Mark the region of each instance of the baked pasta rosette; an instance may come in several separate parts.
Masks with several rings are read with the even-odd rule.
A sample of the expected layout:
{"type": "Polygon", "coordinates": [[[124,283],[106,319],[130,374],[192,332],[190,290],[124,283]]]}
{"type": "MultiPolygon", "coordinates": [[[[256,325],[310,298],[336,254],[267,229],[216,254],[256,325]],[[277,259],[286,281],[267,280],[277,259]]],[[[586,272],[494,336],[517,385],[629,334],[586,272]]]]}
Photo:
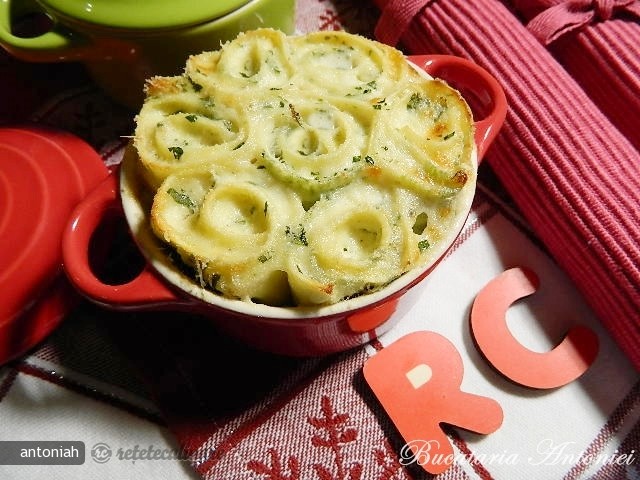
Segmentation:
{"type": "Polygon", "coordinates": [[[263,147],[259,154],[266,168],[276,177],[302,193],[306,199],[315,200],[320,192],[327,191],[348,184],[362,165],[354,160],[366,146],[370,130],[369,119],[359,104],[333,104],[321,98],[311,98],[303,92],[292,92],[285,98],[281,98],[275,109],[255,111],[251,121],[254,126],[251,133],[252,140],[263,147]]]}
{"type": "Polygon", "coordinates": [[[263,29],[241,33],[233,42],[229,42],[220,51],[205,52],[190,57],[186,63],[185,75],[194,86],[204,94],[211,94],[216,91],[227,91],[242,95],[253,96],[257,91],[282,89],[288,85],[295,69],[290,63],[289,43],[283,34],[274,30],[263,29]]]}
{"type": "Polygon", "coordinates": [[[349,297],[378,289],[400,275],[406,268],[406,244],[400,222],[401,214],[393,191],[356,180],[348,186],[324,195],[309,209],[302,223],[290,232],[289,238],[292,254],[289,258],[288,270],[294,298],[299,305],[334,303],[349,297]]]}
{"type": "Polygon", "coordinates": [[[231,163],[244,155],[243,147],[246,143],[248,131],[248,124],[243,111],[232,96],[220,94],[213,96],[203,96],[193,90],[193,86],[183,78],[171,79],[164,77],[157,77],[148,83],[148,95],[142,109],[136,118],[137,124],[134,139],[134,143],[144,170],[144,175],[150,186],[156,188],[169,174],[204,164],[231,163]]]}
{"type": "Polygon", "coordinates": [[[276,305],[287,303],[290,299],[285,264],[287,253],[283,245],[285,238],[284,231],[291,222],[300,222],[304,212],[301,201],[296,194],[276,181],[262,169],[251,167],[246,169],[186,172],[168,176],[155,195],[151,212],[152,228],[161,239],[176,249],[183,262],[192,268],[194,277],[201,285],[227,297],[276,305]]]}
{"type": "Polygon", "coordinates": [[[472,117],[469,108],[458,92],[452,89],[442,81],[419,79],[387,98],[382,108],[384,112],[376,118],[371,137],[370,154],[385,176],[397,183],[434,199],[454,197],[469,180],[473,180],[475,167],[469,160],[474,146],[472,117]]]}
{"type": "Polygon", "coordinates": [[[291,64],[296,66],[294,77],[296,83],[301,89],[313,91],[325,97],[351,98],[365,102],[370,105],[374,104],[385,98],[388,93],[393,91],[407,79],[407,74],[411,70],[402,54],[397,50],[386,45],[344,32],[316,32],[290,39],[291,49],[291,64]]]}

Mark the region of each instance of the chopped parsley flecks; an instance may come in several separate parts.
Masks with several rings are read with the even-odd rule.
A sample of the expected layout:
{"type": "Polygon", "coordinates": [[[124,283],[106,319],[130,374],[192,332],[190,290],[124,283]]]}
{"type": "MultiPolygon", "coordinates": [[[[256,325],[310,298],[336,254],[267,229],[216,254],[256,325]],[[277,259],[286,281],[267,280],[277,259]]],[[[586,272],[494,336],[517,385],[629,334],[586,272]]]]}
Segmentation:
{"type": "Polygon", "coordinates": [[[261,263],[265,263],[273,258],[273,253],[271,252],[267,252],[262,254],[258,257],[258,261],[261,263]]]}
{"type": "Polygon", "coordinates": [[[424,232],[428,224],[428,216],[426,212],[422,212],[417,216],[412,228],[413,233],[420,235],[424,232]]]}
{"type": "Polygon", "coordinates": [[[418,247],[420,252],[422,252],[426,250],[430,247],[429,241],[425,239],[418,242],[418,247]]]}
{"type": "Polygon", "coordinates": [[[373,108],[377,110],[381,110],[384,105],[386,105],[386,98],[376,102],[373,104],[373,108]]]}
{"type": "Polygon", "coordinates": [[[443,140],[447,140],[454,136],[455,135],[455,131],[453,131],[447,134],[443,137],[443,140]]]}
{"type": "Polygon", "coordinates": [[[435,105],[435,112],[434,121],[438,121],[447,109],[447,98],[445,97],[439,97],[437,102],[435,105]]]}
{"type": "Polygon", "coordinates": [[[429,104],[429,100],[423,97],[419,93],[413,92],[407,104],[407,110],[417,110],[426,106],[429,104]]]}
{"type": "Polygon", "coordinates": [[[183,191],[178,191],[172,187],[167,190],[167,192],[172,198],[175,202],[189,209],[190,213],[195,213],[196,205],[190,197],[183,191]]]}
{"type": "Polygon", "coordinates": [[[192,86],[193,90],[196,92],[198,92],[202,90],[203,86],[195,82],[191,77],[187,77],[187,78],[192,86]]]}
{"type": "Polygon", "coordinates": [[[182,156],[184,152],[184,151],[181,147],[177,146],[171,146],[173,147],[168,147],[169,152],[171,152],[176,160],[179,160],[182,156]]]}
{"type": "Polygon", "coordinates": [[[419,93],[415,92],[411,94],[406,106],[408,110],[412,110],[414,111],[428,109],[429,116],[432,118],[434,122],[437,122],[447,110],[447,101],[446,97],[439,97],[436,99],[431,99],[423,96],[419,93]]]}
{"type": "Polygon", "coordinates": [[[286,226],[285,233],[286,237],[290,239],[293,243],[299,245],[308,246],[308,242],[306,236],[306,232],[303,225],[300,224],[297,232],[292,230],[290,226],[286,226]]]}
{"type": "Polygon", "coordinates": [[[185,114],[185,119],[190,122],[192,123],[196,121],[198,117],[196,114],[187,114],[186,116],[185,114]]]}

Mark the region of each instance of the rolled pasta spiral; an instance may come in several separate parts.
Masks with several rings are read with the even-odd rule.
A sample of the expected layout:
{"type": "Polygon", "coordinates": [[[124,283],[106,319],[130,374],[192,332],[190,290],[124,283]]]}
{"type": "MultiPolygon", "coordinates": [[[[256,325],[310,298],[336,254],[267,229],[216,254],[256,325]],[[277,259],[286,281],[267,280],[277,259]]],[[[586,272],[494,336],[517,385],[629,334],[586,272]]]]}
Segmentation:
{"type": "Polygon", "coordinates": [[[289,259],[288,270],[295,297],[299,302],[334,303],[344,298],[377,289],[403,273],[405,266],[402,260],[405,256],[405,246],[400,223],[401,214],[392,192],[380,187],[364,183],[355,182],[322,198],[309,209],[301,226],[305,233],[305,243],[296,245],[289,259]]]}
{"type": "Polygon", "coordinates": [[[315,32],[307,35],[290,39],[292,64],[297,66],[294,80],[305,90],[310,89],[324,96],[347,97],[360,100],[369,104],[379,101],[408,79],[411,70],[404,57],[399,51],[361,37],[340,32],[315,32]]]}
{"type": "Polygon", "coordinates": [[[369,132],[368,121],[359,104],[349,104],[347,107],[333,104],[322,99],[308,100],[305,95],[299,93],[287,97],[282,103],[280,115],[262,115],[254,117],[251,135],[255,137],[256,144],[263,146],[263,150],[259,154],[273,175],[309,196],[314,197],[320,192],[339,187],[348,184],[362,166],[353,160],[365,147],[369,132]]]}
{"type": "Polygon", "coordinates": [[[134,143],[136,166],[152,199],[148,220],[156,238],[174,252],[175,262],[200,286],[225,297],[274,305],[327,305],[378,290],[407,272],[432,260],[431,250],[465,211],[461,193],[475,187],[472,113],[459,93],[443,82],[419,75],[397,49],[346,32],[320,32],[291,38],[268,28],[243,33],[217,50],[189,57],[183,76],[149,78],[145,102],[137,116],[134,143]]]}
{"type": "Polygon", "coordinates": [[[462,100],[458,93],[439,80],[433,80],[426,82],[413,84],[387,98],[383,107],[389,115],[378,117],[371,136],[371,155],[378,159],[385,176],[401,185],[436,199],[454,196],[464,185],[470,173],[469,160],[473,146],[473,137],[467,133],[472,130],[472,119],[465,111],[458,108],[450,108],[451,105],[458,105],[462,100]]]}
{"type": "Polygon", "coordinates": [[[204,100],[191,92],[187,91],[148,98],[137,118],[137,124],[134,142],[146,178],[151,187],[157,187],[169,174],[196,166],[207,164],[233,162],[233,157],[242,153],[237,151],[245,145],[247,138],[247,122],[243,112],[236,105],[232,98],[221,95],[204,100]]]}
{"type": "Polygon", "coordinates": [[[295,194],[275,181],[262,169],[250,168],[230,171],[219,169],[215,173],[200,171],[170,176],[164,181],[154,197],[151,213],[152,228],[163,240],[174,247],[184,263],[193,269],[192,273],[201,284],[228,297],[277,305],[288,302],[290,296],[285,271],[286,251],[282,247],[286,225],[292,221],[300,222],[304,211],[300,200],[295,194]]]}
{"type": "Polygon", "coordinates": [[[185,70],[185,77],[206,95],[213,91],[227,90],[236,94],[245,89],[254,89],[266,90],[283,88],[289,83],[294,71],[289,59],[289,47],[287,39],[277,31],[265,29],[256,34],[249,32],[232,42],[227,43],[220,51],[204,53],[192,56],[188,59],[185,70]]]}

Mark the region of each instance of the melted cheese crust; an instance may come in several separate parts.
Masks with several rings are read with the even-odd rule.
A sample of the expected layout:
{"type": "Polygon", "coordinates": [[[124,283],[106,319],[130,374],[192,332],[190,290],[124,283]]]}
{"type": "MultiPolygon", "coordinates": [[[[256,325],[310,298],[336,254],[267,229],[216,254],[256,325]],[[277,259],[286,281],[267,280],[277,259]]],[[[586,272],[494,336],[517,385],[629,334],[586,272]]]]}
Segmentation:
{"type": "Polygon", "coordinates": [[[201,286],[228,298],[275,305],[326,305],[377,290],[408,271],[432,262],[431,249],[458,220],[465,207],[458,202],[463,190],[475,187],[476,168],[473,157],[473,122],[470,109],[458,92],[442,81],[419,74],[396,49],[346,32],[322,32],[290,37],[268,28],[243,33],[217,50],[189,57],[183,76],[149,78],[146,87],[146,100],[137,116],[134,143],[136,166],[152,199],[150,222],[155,235],[175,251],[180,263],[201,286]]]}

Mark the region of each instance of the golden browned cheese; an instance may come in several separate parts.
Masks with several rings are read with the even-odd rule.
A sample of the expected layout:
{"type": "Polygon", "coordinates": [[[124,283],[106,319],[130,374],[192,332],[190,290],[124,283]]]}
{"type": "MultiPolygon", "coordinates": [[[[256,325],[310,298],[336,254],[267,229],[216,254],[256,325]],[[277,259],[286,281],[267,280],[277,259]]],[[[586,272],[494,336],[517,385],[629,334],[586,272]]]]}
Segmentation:
{"type": "Polygon", "coordinates": [[[468,208],[468,192],[475,188],[476,170],[472,115],[461,95],[445,83],[417,72],[397,49],[346,32],[322,32],[290,37],[272,29],[245,32],[218,50],[189,57],[184,74],[174,77],[154,77],[147,81],[145,102],[138,115],[134,141],[136,166],[153,201],[149,216],[154,234],[174,251],[198,284],[225,297],[275,305],[326,305],[377,290],[399,277],[432,261],[434,248],[458,222],[468,208]]]}

